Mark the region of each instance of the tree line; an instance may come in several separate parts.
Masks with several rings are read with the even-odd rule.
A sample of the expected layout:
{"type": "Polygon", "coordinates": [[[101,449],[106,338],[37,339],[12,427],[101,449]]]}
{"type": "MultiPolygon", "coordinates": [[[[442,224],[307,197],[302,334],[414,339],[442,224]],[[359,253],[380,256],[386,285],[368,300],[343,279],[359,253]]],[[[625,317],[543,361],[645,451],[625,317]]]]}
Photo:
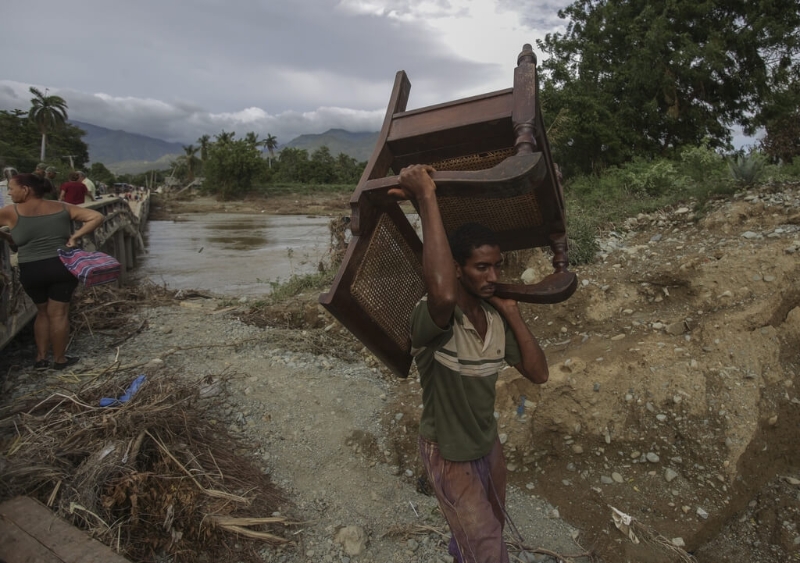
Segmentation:
{"type": "Polygon", "coordinates": [[[30,87],[32,97],[30,110],[0,110],[0,166],[11,166],[22,172],[33,171],[40,161],[59,169],[86,170],[88,176],[96,182],[112,185],[121,182],[137,185],[157,185],[173,179],[185,185],[201,175],[204,179],[204,190],[225,199],[241,196],[255,188],[276,184],[341,184],[354,185],[358,181],[365,164],[343,153],[334,157],[326,146],[312,151],[288,147],[276,154],[277,138],[269,133],[263,140],[254,131],[237,140],[235,132],[222,131],[212,139],[210,135],[202,135],[196,143],[184,146],[184,154],[174,161],[170,170],[153,170],[140,174],[113,174],[102,162],[89,163],[88,147],[82,139],[86,132],[68,122],[67,100],[30,87]]]}
{"type": "Polygon", "coordinates": [[[540,67],[541,97],[545,121],[551,133],[553,152],[567,175],[595,173],[642,158],[678,159],[683,148],[705,144],[714,149],[731,151],[732,127],[737,126],[750,136],[760,131],[764,136],[759,147],[774,161],[791,162],[800,152],[800,0],[578,0],[558,13],[566,22],[566,31],[548,34],[536,44],[546,56],[540,67]]]}
{"type": "Polygon", "coordinates": [[[334,157],[326,145],[310,152],[304,149],[285,147],[276,155],[277,138],[269,133],[265,139],[260,139],[258,134],[249,131],[243,138],[236,138],[236,133],[223,131],[212,138],[208,135],[201,136],[197,142],[183,147],[185,153],[175,160],[170,175],[185,185],[202,175],[203,181],[203,190],[224,200],[238,197],[255,189],[277,184],[315,184],[330,185],[335,184],[356,185],[366,164],[342,153],[334,157]]]}
{"type": "Polygon", "coordinates": [[[17,109],[10,111],[0,110],[0,165],[13,167],[22,172],[32,172],[40,161],[58,168],[83,169],[89,160],[88,147],[82,138],[85,134],[83,130],[67,122],[67,103],[62,97],[50,95],[31,86],[30,92],[33,96],[30,109],[26,111],[17,109]]]}
{"type": "MultiPolygon", "coordinates": [[[[565,21],[566,29],[535,41],[545,56],[540,65],[540,103],[552,150],[567,180],[585,175],[600,175],[616,167],[664,159],[678,164],[687,147],[703,147],[721,154],[732,153],[732,127],[762,138],[755,148],[772,163],[791,163],[800,153],[800,0],[577,0],[558,13],[565,21]]],[[[185,154],[175,161],[170,176],[187,182],[202,174],[205,189],[224,198],[235,197],[258,186],[282,183],[355,184],[365,164],[343,154],[334,157],[326,147],[311,152],[287,147],[276,154],[277,140],[272,134],[262,140],[252,131],[241,138],[224,131],[212,138],[206,134],[184,148],[185,154]]],[[[18,111],[0,113],[0,158],[31,169],[37,144],[60,158],[71,154],[77,167],[87,163],[88,156],[77,128],[65,124],[66,101],[31,88],[34,97],[29,115],[18,111]]],[[[94,176],[111,174],[95,165],[90,169],[94,176]]]]}

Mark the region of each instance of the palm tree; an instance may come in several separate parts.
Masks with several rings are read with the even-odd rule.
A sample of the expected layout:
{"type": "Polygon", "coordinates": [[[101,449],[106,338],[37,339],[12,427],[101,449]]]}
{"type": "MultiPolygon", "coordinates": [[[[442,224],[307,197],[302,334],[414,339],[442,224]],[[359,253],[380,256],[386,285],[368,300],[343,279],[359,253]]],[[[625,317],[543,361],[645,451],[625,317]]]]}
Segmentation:
{"type": "Polygon", "coordinates": [[[207,160],[208,154],[208,149],[211,143],[209,134],[205,134],[199,137],[197,141],[199,145],[200,154],[200,158],[203,164],[207,160]]]}
{"type": "Polygon", "coordinates": [[[215,135],[217,142],[221,143],[225,143],[233,141],[236,132],[225,132],[224,130],[219,134],[215,135]]]}
{"type": "Polygon", "coordinates": [[[250,144],[257,149],[267,148],[267,139],[259,139],[259,135],[253,132],[248,132],[246,135],[245,140],[250,144]]]}
{"type": "Polygon", "coordinates": [[[270,157],[269,158],[269,165],[271,169],[271,160],[274,155],[274,150],[278,145],[276,137],[270,134],[269,133],[264,141],[264,146],[268,149],[270,157]]]}
{"type": "Polygon", "coordinates": [[[194,179],[194,173],[197,162],[196,154],[199,149],[192,144],[187,146],[183,146],[185,153],[188,178],[189,182],[192,182],[194,179]]]}
{"type": "Polygon", "coordinates": [[[258,134],[255,133],[251,131],[252,132],[248,132],[245,136],[245,140],[247,143],[252,145],[252,146],[257,148],[259,146],[260,142],[258,138],[258,134]]]}
{"type": "Polygon", "coordinates": [[[40,154],[40,160],[45,161],[46,138],[48,131],[56,129],[64,125],[67,119],[67,103],[62,97],[53,95],[47,96],[48,89],[43,93],[35,87],[30,87],[29,92],[35,96],[31,100],[32,107],[29,113],[29,118],[34,122],[42,136],[40,154]]]}

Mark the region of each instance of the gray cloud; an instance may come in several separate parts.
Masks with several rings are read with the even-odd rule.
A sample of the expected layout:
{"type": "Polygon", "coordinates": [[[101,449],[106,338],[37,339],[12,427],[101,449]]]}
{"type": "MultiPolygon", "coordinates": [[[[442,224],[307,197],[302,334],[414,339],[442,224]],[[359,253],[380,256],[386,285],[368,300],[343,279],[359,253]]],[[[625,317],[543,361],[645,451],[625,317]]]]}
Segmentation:
{"type": "MultiPolygon", "coordinates": [[[[68,100],[70,118],[106,127],[144,134],[173,141],[190,142],[203,134],[214,134],[222,130],[276,135],[283,143],[302,133],[319,133],[331,127],[378,130],[397,70],[406,70],[413,85],[409,107],[418,107],[457,98],[464,92],[488,91],[489,85],[510,78],[502,65],[469,60],[446,43],[423,18],[413,16],[421,4],[415,0],[383,0],[381,9],[352,0],[242,0],[235,2],[220,0],[139,0],[132,2],[117,0],[7,0],[2,11],[7,21],[36,22],[36,36],[24,25],[5,26],[0,38],[0,51],[14,54],[4,58],[0,86],[0,109],[29,108],[28,85],[47,88],[68,100]]],[[[425,2],[426,15],[458,17],[463,8],[447,0],[425,2]]],[[[499,0],[499,10],[518,10],[503,0],[499,0]]],[[[491,29],[483,36],[474,41],[492,41],[491,29]]]]}
{"type": "Polygon", "coordinates": [[[558,31],[563,31],[566,27],[567,21],[558,17],[558,12],[568,6],[571,2],[560,0],[498,0],[498,7],[502,10],[512,11],[520,14],[521,22],[528,27],[540,31],[542,36],[546,33],[558,31]]]}

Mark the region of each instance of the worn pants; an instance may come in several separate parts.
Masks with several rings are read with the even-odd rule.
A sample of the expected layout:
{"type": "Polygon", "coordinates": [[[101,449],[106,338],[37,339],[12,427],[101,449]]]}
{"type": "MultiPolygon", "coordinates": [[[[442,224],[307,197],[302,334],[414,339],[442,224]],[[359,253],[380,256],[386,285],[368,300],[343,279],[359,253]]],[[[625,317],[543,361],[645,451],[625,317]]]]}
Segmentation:
{"type": "Polygon", "coordinates": [[[450,461],[442,458],[437,444],[420,437],[419,442],[420,455],[442,511],[452,532],[448,551],[458,563],[508,563],[509,558],[503,535],[505,516],[506,467],[501,444],[497,438],[490,453],[479,459],[463,462],[450,461]]]}

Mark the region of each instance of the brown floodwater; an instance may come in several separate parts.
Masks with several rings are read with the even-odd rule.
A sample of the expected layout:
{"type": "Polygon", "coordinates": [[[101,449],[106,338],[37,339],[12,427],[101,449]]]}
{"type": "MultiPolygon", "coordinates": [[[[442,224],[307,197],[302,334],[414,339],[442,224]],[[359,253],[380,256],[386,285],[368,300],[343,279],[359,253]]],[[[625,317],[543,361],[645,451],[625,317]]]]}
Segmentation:
{"type": "Polygon", "coordinates": [[[134,274],[137,279],[148,279],[157,284],[173,289],[197,289],[221,296],[263,296],[271,291],[272,283],[284,281],[293,275],[317,272],[320,262],[326,260],[329,249],[329,217],[285,216],[209,213],[205,214],[188,214],[171,221],[148,221],[144,235],[146,254],[140,257],[134,274]]]}

